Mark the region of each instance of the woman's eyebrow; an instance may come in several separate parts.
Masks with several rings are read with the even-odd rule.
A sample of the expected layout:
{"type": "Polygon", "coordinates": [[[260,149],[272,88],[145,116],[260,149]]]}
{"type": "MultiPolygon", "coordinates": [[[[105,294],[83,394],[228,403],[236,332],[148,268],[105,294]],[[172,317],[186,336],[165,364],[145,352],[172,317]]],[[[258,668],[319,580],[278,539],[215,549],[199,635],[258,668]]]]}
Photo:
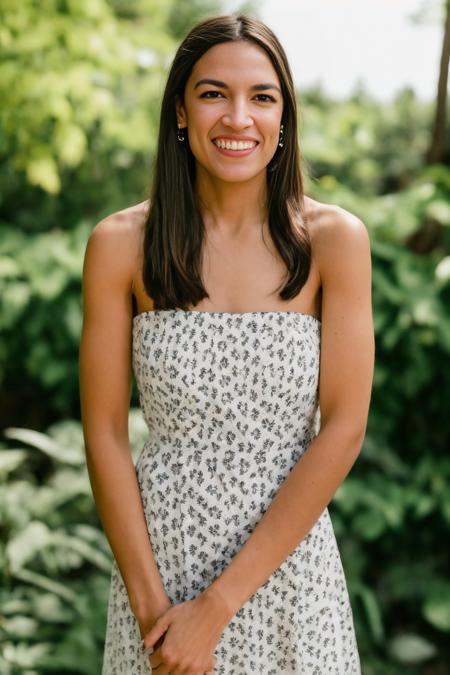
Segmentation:
{"type": "MultiPolygon", "coordinates": [[[[209,78],[205,78],[200,80],[194,85],[194,89],[203,84],[209,84],[214,85],[218,87],[225,88],[229,88],[227,84],[221,81],[209,78]]],[[[281,95],[281,91],[279,87],[272,83],[262,83],[258,84],[255,84],[250,87],[251,90],[256,91],[264,91],[270,89],[276,89],[281,95]]]]}

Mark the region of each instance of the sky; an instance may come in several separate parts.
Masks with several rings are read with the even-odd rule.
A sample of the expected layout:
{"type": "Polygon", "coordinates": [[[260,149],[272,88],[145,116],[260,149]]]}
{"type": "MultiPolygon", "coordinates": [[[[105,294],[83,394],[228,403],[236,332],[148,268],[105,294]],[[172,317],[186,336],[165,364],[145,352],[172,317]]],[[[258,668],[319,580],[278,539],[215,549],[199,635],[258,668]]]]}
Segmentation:
{"type": "MultiPolygon", "coordinates": [[[[424,6],[439,8],[444,0],[260,0],[259,17],[276,33],[287,54],[297,89],[321,83],[324,90],[337,98],[346,98],[361,81],[368,93],[379,101],[388,102],[405,86],[411,86],[422,101],[435,100],[443,31],[438,11],[426,23],[416,24],[408,17],[424,6]]],[[[240,3],[230,0],[229,8],[232,12],[240,3]]]]}

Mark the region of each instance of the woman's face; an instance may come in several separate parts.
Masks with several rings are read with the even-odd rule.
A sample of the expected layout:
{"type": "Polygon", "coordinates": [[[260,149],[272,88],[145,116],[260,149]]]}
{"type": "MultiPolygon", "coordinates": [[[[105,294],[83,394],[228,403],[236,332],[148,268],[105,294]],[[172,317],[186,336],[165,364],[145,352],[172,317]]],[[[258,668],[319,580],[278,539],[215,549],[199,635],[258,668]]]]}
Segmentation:
{"type": "Polygon", "coordinates": [[[221,43],[208,50],[196,63],[186,84],[184,105],[177,101],[177,120],[179,125],[186,128],[185,137],[199,165],[216,177],[230,182],[247,180],[264,170],[276,151],[279,139],[283,105],[280,82],[271,61],[263,49],[251,43],[242,41],[221,43]],[[255,147],[242,149],[219,148],[216,143],[223,138],[223,144],[231,142],[233,138],[249,141],[255,147]]]}

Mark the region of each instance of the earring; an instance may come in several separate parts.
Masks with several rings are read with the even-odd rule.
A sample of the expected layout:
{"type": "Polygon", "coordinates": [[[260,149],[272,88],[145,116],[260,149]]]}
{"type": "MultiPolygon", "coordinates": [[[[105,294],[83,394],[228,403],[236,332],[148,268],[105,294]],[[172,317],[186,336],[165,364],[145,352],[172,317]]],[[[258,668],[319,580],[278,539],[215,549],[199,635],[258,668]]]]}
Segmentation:
{"type": "Polygon", "coordinates": [[[183,131],[181,127],[181,125],[178,126],[177,137],[180,142],[181,142],[185,140],[185,137],[183,131]]]}
{"type": "Polygon", "coordinates": [[[283,124],[281,124],[280,129],[280,136],[278,145],[281,147],[283,147],[283,124]]]}

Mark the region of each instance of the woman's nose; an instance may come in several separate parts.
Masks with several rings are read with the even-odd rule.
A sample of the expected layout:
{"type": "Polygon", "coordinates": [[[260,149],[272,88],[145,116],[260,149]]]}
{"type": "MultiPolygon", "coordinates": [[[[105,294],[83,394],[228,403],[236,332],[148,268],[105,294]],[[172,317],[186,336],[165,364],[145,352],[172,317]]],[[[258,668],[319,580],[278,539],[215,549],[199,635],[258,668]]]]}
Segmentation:
{"type": "Polygon", "coordinates": [[[236,128],[245,128],[251,125],[253,121],[249,113],[246,102],[236,102],[223,117],[223,123],[229,126],[236,128]]]}

